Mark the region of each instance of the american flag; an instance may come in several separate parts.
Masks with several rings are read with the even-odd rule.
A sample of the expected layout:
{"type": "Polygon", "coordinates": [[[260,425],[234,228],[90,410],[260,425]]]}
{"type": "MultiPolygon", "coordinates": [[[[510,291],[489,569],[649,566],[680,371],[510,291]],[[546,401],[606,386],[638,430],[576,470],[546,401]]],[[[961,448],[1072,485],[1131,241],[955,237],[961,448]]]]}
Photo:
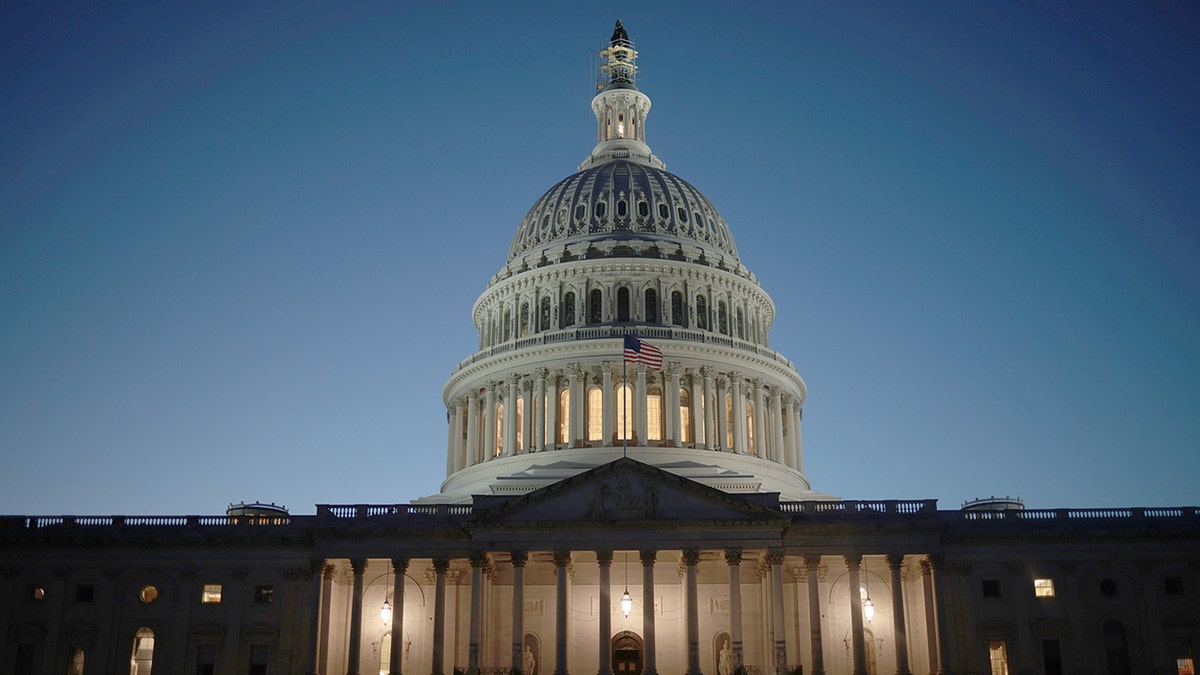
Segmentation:
{"type": "Polygon", "coordinates": [[[663,356],[661,351],[647,342],[639,340],[635,337],[626,335],[624,339],[624,362],[641,363],[654,370],[660,370],[662,366],[663,356]]]}

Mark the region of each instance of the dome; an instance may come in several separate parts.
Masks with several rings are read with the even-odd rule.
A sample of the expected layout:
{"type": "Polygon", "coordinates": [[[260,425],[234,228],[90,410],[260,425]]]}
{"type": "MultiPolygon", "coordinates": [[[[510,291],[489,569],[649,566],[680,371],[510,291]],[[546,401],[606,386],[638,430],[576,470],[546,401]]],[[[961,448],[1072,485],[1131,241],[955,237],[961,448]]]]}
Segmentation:
{"type": "Polygon", "coordinates": [[[709,201],[692,185],[675,175],[659,168],[624,160],[614,160],[585,169],[565,178],[549,190],[533,205],[517,229],[509,253],[510,262],[532,252],[544,253],[547,249],[581,242],[620,241],[638,240],[694,243],[711,250],[715,258],[725,254],[737,260],[737,253],[733,238],[725,221],[709,201]]]}

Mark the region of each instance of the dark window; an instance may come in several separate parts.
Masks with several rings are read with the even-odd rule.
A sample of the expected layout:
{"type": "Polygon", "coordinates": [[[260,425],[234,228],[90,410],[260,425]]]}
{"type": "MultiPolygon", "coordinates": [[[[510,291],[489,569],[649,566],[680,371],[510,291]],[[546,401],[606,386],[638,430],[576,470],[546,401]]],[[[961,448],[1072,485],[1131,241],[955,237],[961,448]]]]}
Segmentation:
{"type": "Polygon", "coordinates": [[[549,297],[543,297],[540,304],[540,311],[539,330],[542,331],[549,330],[551,327],[550,319],[551,315],[551,303],[549,297]]]}
{"type": "Polygon", "coordinates": [[[602,201],[596,203],[594,210],[595,215],[599,218],[603,218],[606,214],[606,203],[602,201]]]}
{"type": "Polygon", "coordinates": [[[696,318],[697,328],[704,330],[708,330],[708,311],[706,299],[702,296],[698,296],[696,302],[696,318]]]}
{"type": "Polygon", "coordinates": [[[622,322],[630,322],[630,294],[628,288],[623,287],[618,289],[617,296],[617,321],[622,322]]]}
{"type": "Polygon", "coordinates": [[[575,209],[575,213],[574,217],[578,220],[582,220],[586,214],[586,206],[583,204],[578,204],[575,209]]]}
{"type": "Polygon", "coordinates": [[[75,602],[88,603],[93,602],[95,589],[93,585],[89,584],[80,584],[76,586],[75,593],[75,602]]]}
{"type": "Polygon", "coordinates": [[[657,294],[654,289],[647,289],[645,292],[645,321],[648,323],[659,323],[659,314],[657,294]]]}
{"type": "Polygon", "coordinates": [[[529,333],[530,308],[527,302],[520,305],[519,323],[519,336],[523,337],[529,333]]]}
{"type": "Polygon", "coordinates": [[[670,215],[669,208],[666,203],[659,203],[658,208],[659,215],[660,219],[665,220],[669,219],[670,215]]]}
{"type": "Polygon", "coordinates": [[[985,598],[1001,598],[1001,589],[999,580],[995,579],[984,579],[982,582],[982,596],[985,598]]]}
{"type": "Polygon", "coordinates": [[[17,645],[14,671],[16,675],[32,675],[34,666],[35,658],[36,644],[23,642],[17,645]]]}
{"type": "Polygon", "coordinates": [[[718,305],[718,332],[722,334],[728,335],[728,315],[725,303],[722,300],[718,305]]]}
{"type": "Polygon", "coordinates": [[[1103,641],[1105,649],[1108,675],[1131,675],[1131,665],[1125,629],[1119,621],[1111,620],[1105,623],[1103,630],[1103,641]]]}
{"type": "Polygon", "coordinates": [[[1063,675],[1060,645],[1058,639],[1042,639],[1042,646],[1044,670],[1045,675],[1063,675]]]}
{"type": "Polygon", "coordinates": [[[1169,576],[1164,578],[1164,593],[1167,595],[1182,595],[1184,594],[1182,578],[1177,576],[1169,576]]]}
{"type": "Polygon", "coordinates": [[[740,339],[745,339],[743,315],[741,308],[736,308],[736,318],[735,322],[736,326],[736,337],[740,339]]]}
{"type": "Polygon", "coordinates": [[[682,223],[686,223],[688,220],[688,215],[686,210],[681,206],[677,208],[677,214],[678,220],[682,223]]]}
{"type": "Polygon", "coordinates": [[[562,308],[561,323],[562,327],[571,326],[575,324],[575,295],[572,291],[565,294],[562,308]]]}
{"type": "Polygon", "coordinates": [[[671,293],[671,320],[672,324],[682,326],[684,325],[684,307],[682,295],[678,290],[671,293]]]}
{"type": "Polygon", "coordinates": [[[602,294],[600,290],[594,289],[589,293],[588,310],[588,323],[593,325],[601,323],[603,314],[602,311],[602,294]]]}
{"type": "Polygon", "coordinates": [[[508,342],[511,338],[512,320],[511,314],[511,310],[505,310],[503,318],[502,341],[508,342]]]}
{"type": "Polygon", "coordinates": [[[250,654],[249,675],[266,675],[269,651],[267,645],[252,645],[250,654]]]}
{"type": "Polygon", "coordinates": [[[623,217],[627,216],[628,212],[627,202],[623,200],[617,202],[616,208],[618,217],[623,217]]]}
{"type": "Polygon", "coordinates": [[[643,201],[638,201],[638,215],[643,218],[647,217],[649,213],[649,207],[647,202],[643,201]]]}
{"type": "Polygon", "coordinates": [[[1112,579],[1106,578],[1100,582],[1099,587],[1102,594],[1109,597],[1113,597],[1117,594],[1118,590],[1116,582],[1112,579]]]}
{"type": "Polygon", "coordinates": [[[207,644],[198,646],[197,666],[196,675],[214,675],[216,656],[216,646],[211,644],[207,644]]]}
{"type": "Polygon", "coordinates": [[[255,587],[254,598],[254,603],[269,604],[273,602],[273,585],[258,585],[255,587]]]}

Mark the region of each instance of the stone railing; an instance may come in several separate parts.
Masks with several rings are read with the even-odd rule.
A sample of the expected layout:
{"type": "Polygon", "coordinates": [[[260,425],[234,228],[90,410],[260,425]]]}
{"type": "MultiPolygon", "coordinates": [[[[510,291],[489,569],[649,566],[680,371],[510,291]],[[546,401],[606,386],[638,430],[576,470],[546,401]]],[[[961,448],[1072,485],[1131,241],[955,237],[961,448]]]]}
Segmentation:
{"type": "Polygon", "coordinates": [[[51,527],[86,528],[115,527],[218,527],[275,526],[290,525],[293,519],[289,516],[274,515],[206,516],[191,515],[183,516],[132,516],[115,515],[111,516],[22,516],[0,517],[0,527],[21,527],[25,529],[39,529],[51,527]]]}
{"type": "Polygon", "coordinates": [[[411,520],[416,519],[447,520],[471,515],[473,509],[472,505],[456,504],[443,504],[421,505],[406,504],[386,505],[369,505],[365,504],[349,505],[339,505],[317,504],[317,521],[328,519],[340,520],[353,519],[365,519],[383,517],[411,520]]]}
{"type": "Polygon", "coordinates": [[[1138,520],[1195,519],[1200,518],[1200,507],[1134,507],[1130,508],[1071,508],[1024,510],[1018,509],[987,511],[967,511],[945,512],[959,520],[968,521],[1035,521],[1121,520],[1138,520]]]}
{"type": "Polygon", "coordinates": [[[832,501],[814,501],[780,502],[780,510],[786,513],[812,515],[863,514],[870,515],[893,514],[904,515],[937,513],[937,499],[926,500],[879,500],[857,501],[846,500],[832,501]]]}

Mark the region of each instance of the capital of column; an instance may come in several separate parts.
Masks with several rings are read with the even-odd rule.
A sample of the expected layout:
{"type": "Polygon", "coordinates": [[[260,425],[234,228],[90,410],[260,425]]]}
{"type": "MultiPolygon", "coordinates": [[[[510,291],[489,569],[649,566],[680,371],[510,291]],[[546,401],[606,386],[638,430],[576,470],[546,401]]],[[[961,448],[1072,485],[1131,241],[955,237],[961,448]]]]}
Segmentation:
{"type": "Polygon", "coordinates": [[[927,576],[933,573],[937,569],[941,569],[945,561],[939,556],[928,555],[919,561],[920,572],[922,576],[927,576]]]}
{"type": "Polygon", "coordinates": [[[485,390],[489,393],[494,394],[497,388],[497,382],[487,382],[485,385],[485,390]]]}
{"type": "Polygon", "coordinates": [[[541,368],[536,371],[536,376],[538,381],[544,382],[549,374],[549,370],[545,368],[541,368]]]}
{"type": "Polygon", "coordinates": [[[739,547],[733,547],[729,548],[725,548],[724,555],[727,564],[731,566],[738,565],[742,562],[743,554],[743,550],[739,547]]]}
{"type": "Polygon", "coordinates": [[[576,362],[567,364],[566,371],[569,378],[577,378],[583,376],[583,370],[580,364],[576,362]]]}
{"type": "Polygon", "coordinates": [[[477,391],[473,391],[467,394],[466,399],[470,402],[475,402],[479,400],[479,395],[477,391]]]}
{"type": "Polygon", "coordinates": [[[524,567],[528,559],[528,552],[523,550],[515,550],[510,553],[511,558],[511,562],[514,567],[524,567]]]}
{"type": "Polygon", "coordinates": [[[639,550],[639,556],[643,566],[650,566],[655,563],[656,555],[656,550],[639,550]]]}
{"type": "Polygon", "coordinates": [[[476,567],[483,568],[487,563],[489,554],[486,552],[469,552],[468,557],[469,563],[471,567],[476,567]]]}
{"type": "Polygon", "coordinates": [[[602,550],[600,551],[596,551],[597,563],[599,567],[610,567],[613,561],[614,557],[613,551],[609,550],[602,550]]]}
{"type": "Polygon", "coordinates": [[[310,559],[310,575],[323,575],[328,563],[323,559],[310,559]]]}
{"type": "Polygon", "coordinates": [[[350,564],[354,574],[358,575],[364,573],[367,567],[367,560],[364,558],[355,558],[350,560],[350,564]]]}
{"type": "Polygon", "coordinates": [[[520,374],[514,373],[510,373],[506,378],[507,382],[511,385],[519,385],[521,378],[520,374]]]}
{"type": "Polygon", "coordinates": [[[465,407],[469,404],[469,400],[473,397],[470,395],[465,395],[460,397],[456,402],[459,407],[465,407]]]}
{"type": "Polygon", "coordinates": [[[765,555],[766,562],[770,565],[781,565],[784,559],[784,553],[782,549],[776,548],[770,548],[765,555]]]}
{"type": "Polygon", "coordinates": [[[889,570],[894,570],[901,569],[904,557],[904,554],[891,553],[886,555],[886,560],[889,570]]]}
{"type": "Polygon", "coordinates": [[[394,574],[398,577],[405,574],[409,566],[409,559],[405,558],[393,558],[391,561],[394,574]]]}
{"type": "Polygon", "coordinates": [[[852,571],[856,571],[861,568],[862,554],[846,554],[842,556],[848,568],[852,571]]]}
{"type": "Polygon", "coordinates": [[[819,554],[805,554],[803,557],[804,564],[807,570],[811,573],[817,571],[821,562],[822,556],[819,554]]]}
{"type": "Polygon", "coordinates": [[[639,375],[644,376],[648,370],[647,366],[643,363],[640,362],[636,364],[636,373],[639,375]]]}
{"type": "Polygon", "coordinates": [[[553,554],[553,559],[556,567],[565,567],[571,563],[571,553],[568,551],[555,551],[553,554]]]}
{"type": "Polygon", "coordinates": [[[700,553],[699,549],[684,549],[682,553],[681,557],[686,566],[694,566],[698,564],[700,560],[700,553]]]}
{"type": "Polygon", "coordinates": [[[450,560],[445,558],[436,558],[432,560],[435,572],[445,573],[449,569],[450,565],[450,560]]]}
{"type": "Polygon", "coordinates": [[[701,377],[706,378],[711,377],[713,370],[710,366],[702,366],[699,370],[701,377]]]}

